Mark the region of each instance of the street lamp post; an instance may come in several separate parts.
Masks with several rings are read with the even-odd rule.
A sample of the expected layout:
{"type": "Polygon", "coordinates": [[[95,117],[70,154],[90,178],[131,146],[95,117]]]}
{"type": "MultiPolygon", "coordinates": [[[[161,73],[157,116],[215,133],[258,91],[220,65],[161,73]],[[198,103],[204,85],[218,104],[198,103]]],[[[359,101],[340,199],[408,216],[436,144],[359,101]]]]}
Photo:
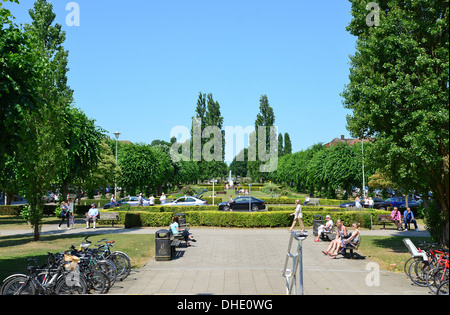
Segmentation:
{"type": "MultiPolygon", "coordinates": [[[[116,132],[113,134],[115,135],[116,149],[115,156],[116,154],[116,168],[118,164],[117,153],[117,145],[118,139],[120,135],[119,131],[117,129],[116,132]]],[[[117,201],[117,192],[116,177],[115,178],[115,184],[114,193],[114,197],[117,201]]]]}

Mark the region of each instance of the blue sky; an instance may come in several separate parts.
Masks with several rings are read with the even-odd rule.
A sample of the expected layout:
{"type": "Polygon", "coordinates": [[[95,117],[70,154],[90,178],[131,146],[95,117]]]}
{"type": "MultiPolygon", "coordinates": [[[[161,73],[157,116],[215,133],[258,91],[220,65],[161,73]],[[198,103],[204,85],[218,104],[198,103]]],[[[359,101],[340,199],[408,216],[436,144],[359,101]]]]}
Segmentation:
{"type": "MultiPolygon", "coordinates": [[[[350,12],[351,4],[346,0],[325,0],[317,1],[295,0],[226,0],[175,0],[169,1],[139,0],[120,1],[116,0],[53,0],[57,23],[62,25],[68,35],[64,47],[69,50],[69,84],[74,91],[75,106],[81,109],[111,135],[117,128],[121,133],[121,140],[149,143],[155,139],[169,140],[172,128],[176,126],[190,127],[199,92],[210,93],[220,104],[225,126],[253,126],[259,109],[259,96],[266,94],[274,111],[279,132],[290,134],[294,152],[306,149],[317,142],[327,142],[341,135],[350,136],[346,128],[346,115],[351,113],[343,107],[340,95],[348,81],[350,55],[354,54],[356,39],[344,30],[351,20],[350,12]],[[69,27],[66,23],[66,5],[70,2],[78,3],[80,10],[80,26],[69,27]]],[[[6,4],[16,18],[17,23],[29,22],[28,9],[33,7],[34,0],[20,0],[20,4],[6,4]]]]}

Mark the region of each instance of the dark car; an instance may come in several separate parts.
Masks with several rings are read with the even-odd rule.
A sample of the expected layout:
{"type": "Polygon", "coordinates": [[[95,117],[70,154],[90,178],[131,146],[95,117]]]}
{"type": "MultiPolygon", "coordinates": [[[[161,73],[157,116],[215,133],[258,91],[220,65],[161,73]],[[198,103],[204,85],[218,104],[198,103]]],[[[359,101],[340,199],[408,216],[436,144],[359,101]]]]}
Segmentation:
{"type": "MultiPolygon", "coordinates": [[[[373,198],[374,203],[373,208],[376,209],[383,210],[387,210],[387,208],[391,206],[391,203],[380,198],[373,198]]],[[[355,207],[355,202],[347,202],[349,203],[344,203],[339,206],[341,208],[355,207]]],[[[369,206],[365,204],[361,203],[364,208],[368,208],[369,206]]]]}
{"type": "MultiPolygon", "coordinates": [[[[386,201],[390,203],[392,207],[397,207],[399,208],[406,209],[406,202],[405,197],[397,196],[399,197],[393,197],[386,200],[386,201]]],[[[408,207],[410,207],[412,209],[418,208],[419,204],[415,199],[409,198],[408,199],[408,207]]]]}
{"type": "Polygon", "coordinates": [[[235,198],[233,202],[229,205],[229,202],[222,202],[218,204],[219,208],[219,210],[229,211],[231,206],[232,211],[249,211],[250,208],[252,212],[253,211],[265,210],[265,205],[264,200],[249,196],[240,196],[236,198],[235,198]]]}

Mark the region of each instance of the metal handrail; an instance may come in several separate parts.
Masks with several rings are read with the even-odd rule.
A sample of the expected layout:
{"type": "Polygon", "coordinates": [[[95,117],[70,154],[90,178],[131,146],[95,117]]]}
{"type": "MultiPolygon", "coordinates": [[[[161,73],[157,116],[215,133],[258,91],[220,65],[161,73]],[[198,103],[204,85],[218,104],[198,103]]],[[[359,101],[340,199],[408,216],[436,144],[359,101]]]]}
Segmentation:
{"type": "Polygon", "coordinates": [[[282,270],[282,275],[286,280],[286,294],[297,294],[297,272],[299,276],[299,294],[303,296],[303,273],[302,250],[302,243],[304,239],[308,236],[305,232],[297,233],[292,230],[290,237],[284,267],[282,270]],[[293,253],[291,252],[292,244],[294,239],[298,241],[297,252],[293,253]],[[292,270],[287,268],[290,259],[292,259],[292,270]]]}

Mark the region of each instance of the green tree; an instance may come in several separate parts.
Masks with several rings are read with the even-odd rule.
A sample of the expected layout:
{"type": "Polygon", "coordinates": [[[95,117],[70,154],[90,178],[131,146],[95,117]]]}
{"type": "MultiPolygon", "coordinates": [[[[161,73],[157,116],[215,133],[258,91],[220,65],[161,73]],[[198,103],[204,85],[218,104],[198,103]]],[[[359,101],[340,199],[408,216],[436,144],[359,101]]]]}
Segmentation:
{"type": "Polygon", "coordinates": [[[292,145],[289,134],[286,132],[284,136],[284,155],[293,153],[292,152],[292,145]]]}
{"type": "Polygon", "coordinates": [[[256,161],[248,161],[248,167],[249,175],[252,179],[252,180],[257,182],[263,180],[267,179],[267,174],[260,171],[260,166],[264,163],[260,160],[259,143],[265,139],[259,139],[258,132],[259,127],[266,127],[265,137],[266,149],[266,153],[275,148],[270,148],[271,138],[270,127],[273,127],[275,123],[275,117],[273,108],[270,106],[269,101],[267,95],[262,95],[259,100],[260,104],[259,108],[259,112],[256,117],[255,123],[256,137],[256,161]]]}
{"type": "Polygon", "coordinates": [[[370,162],[393,182],[409,191],[413,190],[426,194],[430,189],[445,219],[441,241],[448,246],[449,242],[449,59],[449,0],[405,0],[378,1],[381,8],[379,26],[369,27],[366,23],[366,0],[352,0],[352,20],[347,29],[352,35],[357,36],[356,53],[351,58],[350,81],[342,94],[345,107],[353,112],[347,119],[349,129],[353,135],[362,138],[371,137],[375,139],[372,149],[370,162]]]}
{"type": "Polygon", "coordinates": [[[278,157],[280,157],[284,155],[285,154],[284,149],[283,141],[283,137],[281,133],[279,133],[278,138],[278,157]]]}

